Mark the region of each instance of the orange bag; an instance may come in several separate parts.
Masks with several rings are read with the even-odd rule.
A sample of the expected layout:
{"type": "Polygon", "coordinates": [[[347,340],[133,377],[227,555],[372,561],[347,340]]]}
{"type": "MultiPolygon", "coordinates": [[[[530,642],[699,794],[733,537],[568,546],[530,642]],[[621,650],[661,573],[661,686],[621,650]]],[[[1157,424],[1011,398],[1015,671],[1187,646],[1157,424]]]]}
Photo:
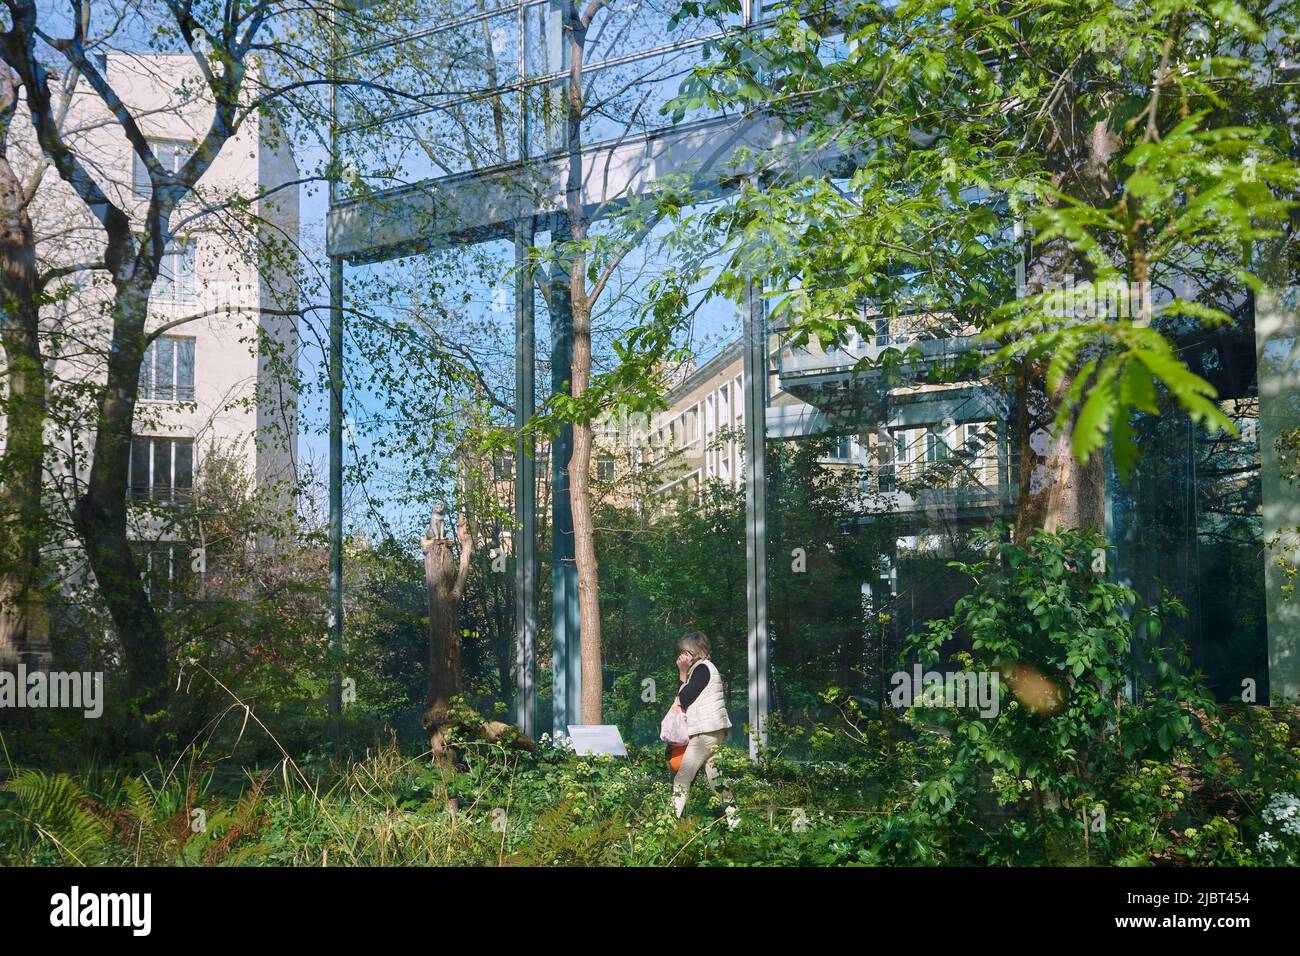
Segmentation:
{"type": "Polygon", "coordinates": [[[675,773],[679,771],[683,757],[687,749],[687,745],[670,745],[669,750],[669,758],[668,763],[671,770],[675,773]]]}

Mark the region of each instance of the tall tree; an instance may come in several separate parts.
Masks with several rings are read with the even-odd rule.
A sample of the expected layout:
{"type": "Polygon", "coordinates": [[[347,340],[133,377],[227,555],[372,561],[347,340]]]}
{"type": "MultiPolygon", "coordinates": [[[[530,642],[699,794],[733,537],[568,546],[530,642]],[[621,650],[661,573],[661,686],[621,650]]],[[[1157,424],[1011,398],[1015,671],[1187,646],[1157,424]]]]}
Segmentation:
{"type": "MultiPolygon", "coordinates": [[[[658,123],[657,116],[647,106],[662,68],[656,59],[633,63],[626,71],[587,72],[587,55],[594,46],[606,58],[627,50],[644,50],[655,43],[654,33],[666,18],[670,29],[677,21],[655,5],[598,0],[562,3],[565,78],[558,123],[564,172],[562,205],[550,248],[540,254],[551,270],[539,270],[539,287],[553,315],[559,309],[571,316],[573,342],[566,393],[554,397],[540,423],[562,420],[572,427],[572,447],[566,470],[572,512],[575,566],[578,586],[581,674],[581,721],[586,724],[601,723],[603,684],[599,567],[595,543],[594,504],[591,473],[596,421],[612,409],[644,411],[662,391],[665,364],[685,356],[673,347],[672,327],[652,302],[635,302],[628,294],[639,278],[626,265],[632,253],[644,247],[657,226],[679,210],[683,184],[670,176],[660,181],[649,196],[637,196],[634,182],[610,184],[609,162],[590,159],[587,129],[599,119],[621,124],[621,131],[601,147],[616,147],[638,126],[658,123]],[[603,372],[598,371],[592,324],[595,315],[614,313],[621,298],[624,312],[649,318],[643,325],[631,324],[603,372]]],[[[672,282],[661,275],[647,284],[646,292],[652,299],[660,282],[672,282]]]]}
{"type": "Polygon", "coordinates": [[[28,209],[29,198],[21,177],[9,157],[9,132],[18,112],[20,92],[16,79],[9,69],[0,69],[0,343],[6,359],[6,378],[2,409],[6,426],[4,447],[0,459],[0,668],[13,668],[28,644],[32,602],[40,556],[42,517],[41,501],[44,463],[45,369],[40,340],[39,285],[35,230],[28,209]]]}
{"type": "MultiPolygon", "coordinates": [[[[28,125],[41,161],[50,165],[85,218],[98,229],[95,267],[108,277],[101,366],[88,381],[93,412],[91,458],[84,486],[80,484],[72,521],[121,644],[128,693],[143,718],[136,725],[140,742],[148,738],[148,717],[161,711],[169,665],[163,628],[147,592],[128,535],[127,485],[133,425],[136,421],[141,362],[158,329],[147,327],[150,294],[175,235],[209,214],[257,208],[264,195],[199,199],[198,185],[222,151],[240,132],[265,120],[274,109],[303,108],[311,97],[293,98],[324,80],[293,62],[303,22],[313,18],[312,8],[270,3],[201,5],[141,0],[75,0],[63,15],[28,0],[6,0],[7,27],[0,34],[0,59],[21,88],[23,125],[28,125]],[[159,108],[122,89],[124,77],[110,75],[104,36],[93,33],[98,20],[112,31],[137,17],[154,27],[151,40],[134,39],[124,27],[114,39],[120,49],[185,53],[194,76],[180,80],[179,105],[163,106],[199,118],[194,147],[182,162],[173,164],[147,132],[159,108]],[[112,131],[135,165],[134,189],[123,189],[103,164],[103,137],[72,136],[62,125],[62,101],[55,87],[61,77],[85,91],[84,108],[98,126],[112,131]],[[144,191],[138,209],[129,198],[144,191]]],[[[35,322],[41,303],[41,287],[28,282],[7,287],[23,304],[15,314],[35,322]]],[[[24,470],[42,459],[31,449],[22,450],[24,470]]]]}

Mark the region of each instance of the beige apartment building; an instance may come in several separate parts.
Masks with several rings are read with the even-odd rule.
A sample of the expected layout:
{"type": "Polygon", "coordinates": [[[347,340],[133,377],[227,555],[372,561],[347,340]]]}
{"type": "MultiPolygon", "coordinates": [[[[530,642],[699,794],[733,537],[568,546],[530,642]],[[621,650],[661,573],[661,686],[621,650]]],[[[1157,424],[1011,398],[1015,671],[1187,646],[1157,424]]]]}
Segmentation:
{"type": "MultiPolygon", "coordinates": [[[[149,301],[148,331],[166,329],[149,347],[142,367],[129,477],[131,496],[149,505],[133,516],[133,534],[140,542],[150,580],[173,580],[179,567],[191,565],[190,546],[167,531],[166,505],[187,503],[207,457],[217,454],[234,463],[257,488],[278,490],[289,508],[297,467],[297,396],[272,366],[275,353],[292,367],[297,356],[297,326],[293,316],[295,279],[290,268],[299,240],[297,170],[282,137],[265,116],[251,115],[171,220],[175,234],[149,301]]],[[[51,339],[65,343],[51,364],[56,390],[82,404],[75,442],[65,435],[52,436],[54,484],[70,505],[85,474],[93,441],[93,406],[87,385],[103,380],[110,326],[104,310],[112,291],[104,271],[75,271],[61,300],[49,309],[51,339]]],[[[178,169],[208,127],[212,113],[192,57],[112,52],[100,56],[100,69],[135,117],[161,163],[178,169]]],[[[147,172],[98,97],[84,88],[71,96],[63,131],[112,201],[143,225],[149,187],[147,172]]],[[[93,263],[102,256],[102,229],[71,190],[35,151],[28,128],[17,144],[30,173],[42,178],[31,210],[42,260],[50,266],[93,263]]],[[[73,588],[80,573],[73,548],[68,570],[73,588]]]]}
{"type": "MultiPolygon", "coordinates": [[[[987,389],[978,383],[879,385],[875,394],[862,394],[860,383],[872,379],[862,368],[886,349],[915,349],[922,360],[933,358],[937,347],[955,351],[969,346],[936,320],[897,317],[878,320],[875,338],[852,337],[841,350],[828,353],[813,343],[799,350],[783,344],[776,333],[770,338],[766,432],[769,440],[826,439],[827,448],[821,464],[831,470],[854,469],[861,473],[862,490],[873,497],[878,508],[893,513],[923,512],[941,508],[959,511],[1006,507],[1010,499],[1009,436],[1003,423],[1006,412],[993,406],[987,389]],[[862,402],[879,405],[881,426],[863,432],[862,402]]],[[[743,487],[744,381],[742,343],[737,338],[702,365],[684,375],[667,397],[668,408],[648,419],[607,423],[599,434],[595,477],[610,487],[640,468],[654,473],[650,494],[665,501],[690,501],[708,481],[743,487]]]]}

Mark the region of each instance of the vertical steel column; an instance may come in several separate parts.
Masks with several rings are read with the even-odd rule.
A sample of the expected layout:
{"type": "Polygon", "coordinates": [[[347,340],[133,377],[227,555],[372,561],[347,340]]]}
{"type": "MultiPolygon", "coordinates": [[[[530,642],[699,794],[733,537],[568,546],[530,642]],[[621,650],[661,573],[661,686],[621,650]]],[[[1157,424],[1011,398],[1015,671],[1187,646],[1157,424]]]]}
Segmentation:
{"type": "Polygon", "coordinates": [[[768,691],[767,558],[765,433],[768,368],[768,350],[764,303],[760,287],[751,282],[743,308],[744,374],[746,527],[749,715],[749,749],[753,760],[767,741],[768,691]]]}
{"type": "Polygon", "coordinates": [[[341,744],[340,720],[341,714],[342,680],[339,670],[343,647],[343,572],[342,549],[343,526],[342,481],[343,467],[342,438],[343,367],[343,261],[335,256],[330,261],[329,383],[330,387],[329,422],[329,519],[330,581],[329,654],[331,667],[329,689],[329,735],[337,751],[341,744]]]}
{"type": "MultiPolygon", "coordinates": [[[[515,579],[516,679],[515,720],[525,735],[537,738],[536,644],[538,631],[538,598],[539,559],[537,545],[536,438],[524,432],[534,413],[536,396],[535,373],[535,324],[534,275],[526,267],[529,248],[534,244],[534,219],[531,212],[516,219],[515,238],[516,397],[515,420],[516,429],[514,506],[515,510],[515,579]]],[[[517,13],[518,45],[518,75],[520,79],[520,105],[517,128],[521,158],[526,163],[530,155],[530,123],[525,82],[528,65],[529,38],[527,30],[527,8],[521,5],[517,13]]],[[[532,205],[526,195],[522,204],[532,205]]]]}
{"type": "Polygon", "coordinates": [[[515,421],[516,430],[514,499],[515,515],[514,553],[516,564],[516,720],[525,735],[536,739],[536,642],[538,627],[537,585],[538,581],[535,439],[524,431],[533,415],[535,404],[535,315],[532,276],[525,267],[528,249],[533,243],[532,216],[518,220],[515,236],[516,348],[516,398],[515,421]]]}
{"type": "Polygon", "coordinates": [[[1262,675],[1242,673],[1256,680],[1257,703],[1279,706],[1300,701],[1300,603],[1286,593],[1288,579],[1284,562],[1300,562],[1300,551],[1294,535],[1287,530],[1300,526],[1300,497],[1284,474],[1279,439],[1297,425],[1300,402],[1300,286],[1285,271],[1286,260],[1280,252],[1274,260],[1263,263],[1258,274],[1269,284],[1253,300],[1259,405],[1256,439],[1260,458],[1261,502],[1264,540],[1277,543],[1265,553],[1264,576],[1268,661],[1268,697],[1264,697],[1262,675]]]}
{"type": "MultiPolygon", "coordinates": [[[[766,509],[767,499],[766,461],[766,410],[769,360],[765,309],[761,283],[750,279],[743,307],[744,375],[746,525],[749,723],[749,750],[751,759],[757,759],[760,750],[767,742],[769,643],[767,608],[768,578],[766,509]]],[[[762,0],[742,0],[742,19],[747,28],[762,16],[762,0]]],[[[749,188],[758,188],[758,176],[751,175],[748,179],[749,188]]]]}
{"type": "MultiPolygon", "coordinates": [[[[328,734],[337,755],[341,749],[342,681],[339,666],[343,645],[342,522],[342,418],[343,260],[332,256],[329,262],[329,343],[328,367],[330,391],[329,418],[329,524],[330,578],[328,655],[330,662],[328,697],[328,734]]],[[[331,42],[333,47],[330,65],[329,110],[329,146],[331,169],[328,184],[328,201],[331,211],[337,200],[339,50],[338,46],[337,11],[331,11],[331,42]]]]}

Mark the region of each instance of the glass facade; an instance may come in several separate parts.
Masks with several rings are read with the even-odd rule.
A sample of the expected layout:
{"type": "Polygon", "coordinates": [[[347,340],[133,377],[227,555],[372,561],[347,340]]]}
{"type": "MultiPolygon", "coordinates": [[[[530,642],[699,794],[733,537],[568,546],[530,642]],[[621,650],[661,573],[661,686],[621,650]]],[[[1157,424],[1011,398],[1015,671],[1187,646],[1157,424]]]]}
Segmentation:
{"type": "MultiPolygon", "coordinates": [[[[938,378],[929,373],[980,346],[970,329],[934,312],[863,308],[864,329],[838,351],[789,347],[780,328],[766,328],[759,289],[747,308],[707,312],[693,327],[693,363],[679,370],[664,413],[640,424],[610,423],[593,465],[603,521],[599,541],[607,719],[637,741],[655,740],[677,636],[699,628],[715,640],[733,714],[745,715],[752,742],[808,724],[847,695],[866,708],[880,708],[906,636],[950,611],[969,583],[950,563],[978,556],[977,531],[995,531],[1014,516],[1021,481],[1014,386],[976,373],[938,378]],[[905,348],[913,356],[897,375],[872,367],[886,350],[905,348]]],[[[673,23],[678,5],[649,0],[600,10],[582,36],[573,4],[538,0],[514,4],[452,4],[443,24],[356,54],[376,88],[341,97],[338,147],[356,174],[331,211],[330,254],[350,262],[386,262],[431,246],[485,249],[514,286],[468,291],[465,320],[491,315],[502,343],[515,334],[516,384],[535,385],[534,400],[504,383],[520,426],[550,394],[566,388],[571,325],[546,276],[510,268],[527,249],[545,250],[566,226],[565,179],[580,162],[582,202],[598,235],[604,214],[668,177],[719,170],[747,134],[736,118],[708,112],[671,119],[663,110],[713,35],[758,18],[749,4],[738,22],[704,17],[673,23]],[[571,72],[581,80],[584,110],[575,128],[563,109],[571,72]]],[[[1149,598],[1166,586],[1189,606],[1184,636],[1218,697],[1237,696],[1248,677],[1268,701],[1270,667],[1281,667],[1276,649],[1295,637],[1265,594],[1266,505],[1261,484],[1261,416],[1253,307],[1227,329],[1185,335],[1178,345],[1193,369],[1214,383],[1246,441],[1211,438],[1174,411],[1138,422],[1143,458],[1136,475],[1107,479],[1108,540],[1116,546],[1113,573],[1149,598]]],[[[532,541],[536,563],[512,553],[509,627],[514,645],[511,714],[531,730],[560,732],[576,719],[576,598],[564,471],[569,439],[563,432],[549,445],[515,452],[512,534],[532,541]]],[[[670,260],[653,232],[614,271],[595,333],[598,366],[670,260]]]]}

